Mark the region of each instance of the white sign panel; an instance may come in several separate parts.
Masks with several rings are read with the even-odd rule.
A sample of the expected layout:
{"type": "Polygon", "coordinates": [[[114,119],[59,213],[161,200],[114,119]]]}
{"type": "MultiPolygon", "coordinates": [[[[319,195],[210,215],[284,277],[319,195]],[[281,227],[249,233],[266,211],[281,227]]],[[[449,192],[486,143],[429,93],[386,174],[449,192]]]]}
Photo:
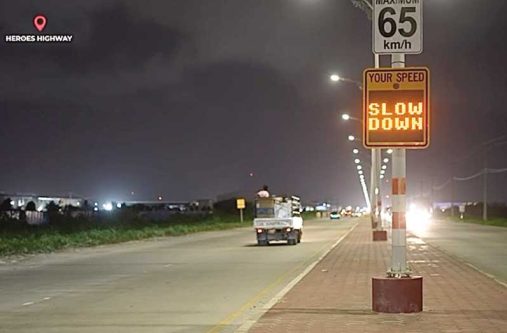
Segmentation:
{"type": "Polygon", "coordinates": [[[415,54],[420,54],[423,50],[423,45],[422,38],[423,34],[422,19],[422,4],[423,0],[372,0],[373,6],[373,17],[372,21],[373,37],[373,52],[376,54],[390,54],[394,53],[415,54]]]}

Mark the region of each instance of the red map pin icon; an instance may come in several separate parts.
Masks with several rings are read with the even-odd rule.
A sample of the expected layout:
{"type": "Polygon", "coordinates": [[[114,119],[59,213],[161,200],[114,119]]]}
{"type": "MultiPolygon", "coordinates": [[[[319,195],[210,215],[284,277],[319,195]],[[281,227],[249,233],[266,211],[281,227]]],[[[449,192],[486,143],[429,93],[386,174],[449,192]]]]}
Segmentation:
{"type": "Polygon", "coordinates": [[[35,16],[33,20],[34,25],[36,29],[40,32],[45,28],[47,21],[46,17],[44,15],[40,15],[40,14],[36,16],[35,16]]]}

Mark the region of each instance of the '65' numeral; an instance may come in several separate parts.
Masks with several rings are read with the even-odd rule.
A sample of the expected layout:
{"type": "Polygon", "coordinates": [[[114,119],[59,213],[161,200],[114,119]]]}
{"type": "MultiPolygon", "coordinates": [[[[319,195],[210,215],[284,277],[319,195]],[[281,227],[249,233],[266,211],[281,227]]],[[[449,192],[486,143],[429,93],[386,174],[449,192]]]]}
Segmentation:
{"type": "Polygon", "coordinates": [[[417,12],[415,7],[402,7],[401,10],[398,22],[399,26],[405,23],[409,23],[410,28],[407,31],[404,27],[397,29],[397,24],[396,20],[387,15],[395,16],[396,12],[394,8],[390,7],[386,7],[380,11],[379,16],[378,25],[381,35],[387,38],[393,37],[397,31],[404,37],[411,37],[416,33],[417,29],[417,24],[416,20],[412,17],[407,15],[408,14],[417,12]]]}

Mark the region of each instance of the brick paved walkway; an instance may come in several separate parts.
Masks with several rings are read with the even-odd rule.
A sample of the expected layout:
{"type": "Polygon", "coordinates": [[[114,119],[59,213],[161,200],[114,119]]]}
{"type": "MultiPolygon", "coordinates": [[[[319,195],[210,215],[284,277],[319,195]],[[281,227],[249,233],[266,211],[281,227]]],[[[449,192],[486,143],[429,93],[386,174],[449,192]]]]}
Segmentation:
{"type": "Polygon", "coordinates": [[[390,244],[386,242],[372,242],[370,225],[368,221],[364,220],[305,277],[254,325],[249,332],[253,333],[282,332],[400,332],[408,333],[425,332],[443,332],[447,333],[470,332],[507,332],[507,289],[501,285],[458,260],[414,237],[408,239],[408,256],[409,264],[416,275],[423,275],[424,305],[424,312],[415,314],[379,314],[371,311],[371,276],[383,276],[390,262],[390,244]]]}

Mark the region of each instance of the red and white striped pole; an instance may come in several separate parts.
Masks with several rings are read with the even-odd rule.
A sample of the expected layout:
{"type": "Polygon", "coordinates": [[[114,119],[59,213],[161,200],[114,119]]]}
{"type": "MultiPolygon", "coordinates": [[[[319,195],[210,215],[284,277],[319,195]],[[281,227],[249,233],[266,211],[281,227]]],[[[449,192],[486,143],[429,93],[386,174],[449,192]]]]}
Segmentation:
{"type": "Polygon", "coordinates": [[[404,148],[398,148],[393,150],[392,161],[392,260],[390,273],[394,275],[406,275],[407,271],[406,262],[406,152],[404,148]]]}
{"type": "MultiPolygon", "coordinates": [[[[409,273],[407,268],[406,259],[406,148],[397,148],[393,150],[392,159],[392,261],[390,271],[390,275],[399,276],[405,276],[409,273]]],[[[405,67],[405,54],[393,54],[391,57],[391,66],[394,68],[400,68],[405,67]]]]}

